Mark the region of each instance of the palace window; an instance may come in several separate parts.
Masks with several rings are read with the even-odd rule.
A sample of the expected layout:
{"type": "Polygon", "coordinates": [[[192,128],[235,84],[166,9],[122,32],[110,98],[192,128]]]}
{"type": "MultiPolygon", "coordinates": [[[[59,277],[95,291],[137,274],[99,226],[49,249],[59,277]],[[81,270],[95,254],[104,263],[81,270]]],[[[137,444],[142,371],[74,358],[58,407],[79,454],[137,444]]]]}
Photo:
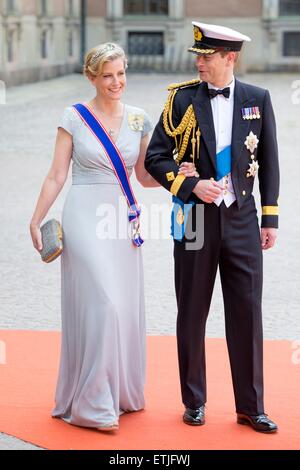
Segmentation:
{"type": "Polygon", "coordinates": [[[280,0],[279,3],[279,16],[300,16],[300,0],[280,0]]]}
{"type": "Polygon", "coordinates": [[[131,15],[144,15],[148,14],[153,15],[168,15],[168,0],[124,0],[124,14],[131,15]]]}
{"type": "Polygon", "coordinates": [[[48,11],[47,6],[47,0],[41,0],[40,7],[41,15],[43,16],[47,16],[48,11]]]}
{"type": "Polygon", "coordinates": [[[73,57],[74,53],[74,49],[73,44],[74,44],[73,39],[73,33],[71,30],[68,35],[68,53],[69,57],[73,57]]]}
{"type": "Polygon", "coordinates": [[[48,56],[47,38],[47,31],[43,30],[41,34],[41,57],[42,59],[46,59],[48,56]]]}
{"type": "Polygon", "coordinates": [[[130,55],[164,55],[164,40],[162,32],[129,32],[128,37],[128,51],[130,55]]]}
{"type": "Polygon", "coordinates": [[[14,13],[16,9],[16,4],[15,0],[6,0],[6,10],[8,14],[14,13]]]}
{"type": "Polygon", "coordinates": [[[283,55],[287,57],[300,57],[300,32],[284,32],[283,39],[283,55]]]}
{"type": "Polygon", "coordinates": [[[7,33],[7,59],[8,63],[10,63],[14,62],[14,31],[10,30],[7,33]]]}
{"type": "Polygon", "coordinates": [[[71,17],[75,16],[74,15],[74,0],[68,0],[68,15],[71,17]]]}

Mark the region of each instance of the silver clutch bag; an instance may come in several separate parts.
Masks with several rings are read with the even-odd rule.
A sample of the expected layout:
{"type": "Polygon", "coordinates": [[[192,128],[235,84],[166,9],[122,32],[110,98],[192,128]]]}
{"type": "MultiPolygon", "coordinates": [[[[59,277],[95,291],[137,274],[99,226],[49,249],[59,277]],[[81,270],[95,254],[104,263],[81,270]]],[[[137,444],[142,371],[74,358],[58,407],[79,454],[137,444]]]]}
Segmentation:
{"type": "Polygon", "coordinates": [[[55,219],[51,219],[40,227],[43,247],[41,252],[40,252],[42,260],[47,263],[49,263],[59,257],[63,250],[63,241],[62,228],[59,222],[55,219]]]}

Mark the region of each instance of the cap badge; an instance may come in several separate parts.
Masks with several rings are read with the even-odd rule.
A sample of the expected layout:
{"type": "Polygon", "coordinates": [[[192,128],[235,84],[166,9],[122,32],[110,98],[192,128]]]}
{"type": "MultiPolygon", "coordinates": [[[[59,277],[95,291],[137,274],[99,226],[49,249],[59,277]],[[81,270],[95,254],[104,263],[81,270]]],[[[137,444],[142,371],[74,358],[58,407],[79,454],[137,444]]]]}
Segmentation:
{"type": "Polygon", "coordinates": [[[194,27],[194,39],[197,41],[201,41],[203,36],[203,35],[199,27],[195,26],[194,27]]]}

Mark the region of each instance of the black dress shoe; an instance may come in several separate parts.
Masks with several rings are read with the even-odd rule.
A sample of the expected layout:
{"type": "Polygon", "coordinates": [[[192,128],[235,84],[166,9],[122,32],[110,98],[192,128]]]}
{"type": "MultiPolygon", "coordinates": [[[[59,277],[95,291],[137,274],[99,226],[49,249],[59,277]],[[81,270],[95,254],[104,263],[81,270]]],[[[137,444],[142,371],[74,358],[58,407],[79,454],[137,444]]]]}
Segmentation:
{"type": "Polygon", "coordinates": [[[250,425],[255,431],[267,433],[273,433],[277,431],[278,427],[275,423],[268,418],[266,414],[262,414],[256,415],[255,416],[238,413],[237,416],[237,423],[240,424],[250,425]]]}
{"type": "Polygon", "coordinates": [[[188,408],[186,407],[183,417],[183,419],[184,423],[189,425],[198,426],[203,425],[205,422],[205,407],[203,404],[201,407],[194,409],[188,408]]]}

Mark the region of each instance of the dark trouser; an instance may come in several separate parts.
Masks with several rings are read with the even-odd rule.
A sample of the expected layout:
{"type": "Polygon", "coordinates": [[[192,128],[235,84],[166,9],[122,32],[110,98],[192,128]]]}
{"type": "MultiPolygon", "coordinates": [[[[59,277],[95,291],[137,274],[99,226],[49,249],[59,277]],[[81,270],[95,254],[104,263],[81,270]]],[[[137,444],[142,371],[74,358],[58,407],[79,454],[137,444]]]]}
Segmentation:
{"type": "MultiPolygon", "coordinates": [[[[236,407],[236,412],[256,415],[264,412],[263,397],[263,341],[261,308],[262,286],[262,254],[259,230],[254,200],[252,196],[239,210],[235,201],[228,209],[223,202],[219,208],[214,204],[206,204],[204,215],[204,247],[196,251],[185,251],[185,243],[175,241],[174,251],[175,265],[175,283],[178,309],[177,326],[177,340],[182,397],[184,405],[191,408],[196,408],[206,403],[205,335],[205,328],[210,306],[217,268],[219,266],[223,295],[225,314],[226,338],[230,361],[236,407]]],[[[195,205],[190,216],[195,214],[195,205]]]]}

